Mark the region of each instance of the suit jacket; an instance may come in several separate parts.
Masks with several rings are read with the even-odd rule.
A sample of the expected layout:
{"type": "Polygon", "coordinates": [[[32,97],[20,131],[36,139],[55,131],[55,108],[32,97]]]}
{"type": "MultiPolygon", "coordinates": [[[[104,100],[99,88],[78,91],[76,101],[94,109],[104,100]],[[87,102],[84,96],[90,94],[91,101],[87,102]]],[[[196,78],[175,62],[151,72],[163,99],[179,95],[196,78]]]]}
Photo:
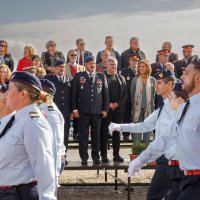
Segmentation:
{"type": "MultiPolygon", "coordinates": [[[[13,71],[14,67],[14,61],[11,54],[9,52],[8,54],[4,54],[4,63],[10,68],[11,72],[13,71]]],[[[2,63],[0,63],[0,64],[4,64],[2,63]]]]}
{"type": "Polygon", "coordinates": [[[64,117],[65,118],[69,117],[71,112],[71,101],[70,97],[71,87],[71,78],[68,76],[66,76],[64,81],[61,84],[57,76],[53,74],[48,74],[50,75],[47,75],[43,78],[47,79],[53,83],[55,83],[54,84],[56,88],[56,93],[54,95],[53,101],[57,106],[59,110],[60,110],[64,117]]]}
{"type": "Polygon", "coordinates": [[[156,62],[158,63],[152,63],[151,66],[152,70],[151,75],[152,76],[154,77],[156,73],[160,72],[163,68],[164,69],[165,68],[161,66],[160,63],[156,62]]]}
{"type": "Polygon", "coordinates": [[[102,73],[95,72],[94,75],[93,80],[90,79],[86,71],[82,72],[80,72],[76,74],[72,82],[72,93],[71,98],[72,106],[72,110],[78,110],[80,114],[81,113],[88,114],[101,114],[102,111],[108,111],[109,107],[109,102],[108,87],[105,75],[102,73]]]}
{"type": "MultiPolygon", "coordinates": [[[[127,91],[125,78],[121,75],[120,74],[116,74],[116,77],[119,82],[120,86],[120,93],[119,98],[117,102],[119,106],[119,107],[112,111],[116,112],[123,113],[126,111],[126,107],[125,103],[126,105],[127,95],[127,91]]],[[[105,74],[108,81],[108,89],[109,87],[109,80],[110,76],[107,72],[106,70],[105,74]]],[[[110,97],[110,94],[109,95],[110,97]]]]}
{"type": "MultiPolygon", "coordinates": [[[[85,60],[88,56],[92,56],[92,52],[85,50],[84,53],[84,62],[85,60]]],[[[79,63],[78,59],[78,55],[77,54],[77,58],[76,62],[79,63]]],[[[67,58],[67,64],[69,61],[68,56],[67,58]]],[[[78,50],[76,49],[75,50],[78,54],[78,50]]]]}
{"type": "MultiPolygon", "coordinates": [[[[66,76],[67,75],[71,77],[72,76],[71,73],[70,67],[70,63],[67,63],[65,67],[66,76]]],[[[83,71],[85,71],[85,67],[81,65],[77,64],[76,65],[77,73],[83,71]]]]}
{"type": "Polygon", "coordinates": [[[178,79],[180,79],[180,78],[183,73],[183,72],[187,66],[188,65],[188,61],[187,63],[183,58],[182,60],[180,60],[174,63],[175,69],[175,73],[178,79]]]}

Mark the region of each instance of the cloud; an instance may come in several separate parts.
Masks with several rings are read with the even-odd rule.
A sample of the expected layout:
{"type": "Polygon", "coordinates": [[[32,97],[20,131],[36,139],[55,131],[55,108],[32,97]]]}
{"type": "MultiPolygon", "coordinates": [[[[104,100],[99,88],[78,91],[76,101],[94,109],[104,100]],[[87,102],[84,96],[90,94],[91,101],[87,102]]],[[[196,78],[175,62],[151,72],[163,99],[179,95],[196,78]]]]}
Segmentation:
{"type": "Polygon", "coordinates": [[[0,25],[1,32],[0,34],[0,38],[4,38],[8,40],[10,45],[10,50],[16,61],[22,57],[23,47],[27,44],[33,44],[40,55],[42,51],[46,51],[45,46],[46,42],[50,39],[56,40],[59,49],[66,55],[68,50],[75,47],[75,40],[80,37],[84,38],[87,44],[87,49],[93,51],[95,56],[96,53],[104,48],[104,39],[106,35],[113,35],[115,39],[115,49],[121,52],[128,48],[129,48],[129,39],[133,36],[138,36],[140,40],[141,49],[145,52],[148,58],[153,62],[155,58],[156,51],[161,48],[161,44],[165,41],[171,41],[173,45],[173,51],[179,53],[179,57],[182,58],[181,51],[181,45],[190,43],[195,44],[196,48],[195,53],[199,53],[199,38],[200,26],[199,28],[200,9],[187,10],[168,12],[147,12],[115,14],[102,14],[86,17],[55,20],[46,20],[23,23],[17,23],[6,25],[0,25]]]}

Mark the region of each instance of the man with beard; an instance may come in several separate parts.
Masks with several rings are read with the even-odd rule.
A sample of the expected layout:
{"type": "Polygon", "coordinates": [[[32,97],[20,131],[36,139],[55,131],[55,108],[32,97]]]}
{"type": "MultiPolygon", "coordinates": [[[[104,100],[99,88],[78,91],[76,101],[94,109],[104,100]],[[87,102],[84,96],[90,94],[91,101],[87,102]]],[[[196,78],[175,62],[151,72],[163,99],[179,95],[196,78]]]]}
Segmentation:
{"type": "Polygon", "coordinates": [[[189,63],[191,56],[192,58],[192,53],[194,46],[195,45],[184,45],[183,47],[182,45],[183,51],[182,50],[183,54],[184,59],[183,57],[183,59],[176,62],[175,62],[174,66],[175,64],[175,71],[177,78],[179,78],[180,80],[180,78],[183,73],[183,72],[189,63]]]}
{"type": "MultiPolygon", "coordinates": [[[[162,141],[161,149],[163,149],[163,152],[171,146],[171,141],[176,141],[176,145],[174,149],[176,155],[179,162],[180,169],[184,172],[184,177],[181,184],[180,193],[178,200],[200,200],[200,144],[200,136],[199,138],[200,130],[200,104],[199,106],[200,98],[200,60],[194,60],[187,66],[182,76],[181,77],[183,90],[188,94],[189,100],[185,104],[179,111],[178,115],[173,121],[170,130],[170,139],[163,135],[160,136],[162,141]]],[[[138,166],[131,166],[130,174],[132,174],[140,169],[142,165],[138,166]]]]}

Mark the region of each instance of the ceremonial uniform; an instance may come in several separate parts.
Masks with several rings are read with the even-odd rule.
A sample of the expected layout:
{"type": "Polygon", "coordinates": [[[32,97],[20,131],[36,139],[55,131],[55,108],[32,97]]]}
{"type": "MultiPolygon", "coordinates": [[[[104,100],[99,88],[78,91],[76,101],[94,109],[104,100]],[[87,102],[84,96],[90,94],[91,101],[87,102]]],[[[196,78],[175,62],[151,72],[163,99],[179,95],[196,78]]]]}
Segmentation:
{"type": "Polygon", "coordinates": [[[82,160],[84,164],[87,164],[88,157],[88,140],[89,128],[91,125],[91,131],[92,153],[92,157],[93,161],[98,163],[99,161],[100,134],[100,130],[101,116],[102,111],[108,111],[108,105],[109,101],[108,92],[108,87],[105,75],[101,73],[93,72],[90,77],[88,70],[84,72],[80,72],[76,74],[72,82],[72,89],[71,100],[73,113],[76,109],[79,113],[78,123],[79,131],[79,153],[82,160]]]}
{"type": "Polygon", "coordinates": [[[159,62],[155,63],[152,63],[151,66],[152,70],[151,75],[152,76],[154,77],[156,73],[161,72],[164,68],[164,64],[158,63],[159,62]]]}
{"type": "Polygon", "coordinates": [[[39,105],[39,108],[42,113],[49,123],[50,127],[51,125],[53,136],[53,153],[55,164],[56,176],[58,176],[60,175],[61,167],[61,156],[64,155],[65,155],[65,149],[66,149],[64,145],[64,119],[62,115],[62,114],[54,103],[50,104],[52,105],[48,105],[45,103],[43,103],[39,105]]]}
{"type": "Polygon", "coordinates": [[[71,86],[71,79],[69,76],[65,76],[59,77],[56,75],[49,74],[43,78],[47,79],[53,83],[54,83],[56,90],[56,92],[53,99],[54,102],[62,114],[65,120],[64,129],[64,143],[67,149],[68,145],[69,132],[70,122],[71,104],[70,100],[71,86]]]}
{"type": "Polygon", "coordinates": [[[42,115],[40,111],[36,108],[34,104],[32,104],[22,108],[15,113],[15,120],[12,126],[7,132],[0,140],[0,199],[14,199],[14,195],[18,199],[29,199],[28,193],[32,191],[32,199],[49,200],[55,200],[55,177],[54,162],[52,154],[52,134],[51,129],[49,125],[42,115]],[[39,197],[37,194],[37,188],[38,189],[39,197]]]}

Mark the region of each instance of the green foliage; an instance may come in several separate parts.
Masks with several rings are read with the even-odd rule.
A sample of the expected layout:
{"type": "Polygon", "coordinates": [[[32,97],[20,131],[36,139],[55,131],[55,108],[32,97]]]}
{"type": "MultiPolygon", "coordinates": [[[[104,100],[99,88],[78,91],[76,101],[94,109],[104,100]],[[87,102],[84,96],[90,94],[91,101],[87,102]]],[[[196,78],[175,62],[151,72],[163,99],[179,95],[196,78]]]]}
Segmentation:
{"type": "Polygon", "coordinates": [[[139,155],[142,151],[146,149],[148,145],[144,143],[139,143],[135,144],[133,143],[131,147],[132,149],[132,154],[137,155],[139,155]]]}

